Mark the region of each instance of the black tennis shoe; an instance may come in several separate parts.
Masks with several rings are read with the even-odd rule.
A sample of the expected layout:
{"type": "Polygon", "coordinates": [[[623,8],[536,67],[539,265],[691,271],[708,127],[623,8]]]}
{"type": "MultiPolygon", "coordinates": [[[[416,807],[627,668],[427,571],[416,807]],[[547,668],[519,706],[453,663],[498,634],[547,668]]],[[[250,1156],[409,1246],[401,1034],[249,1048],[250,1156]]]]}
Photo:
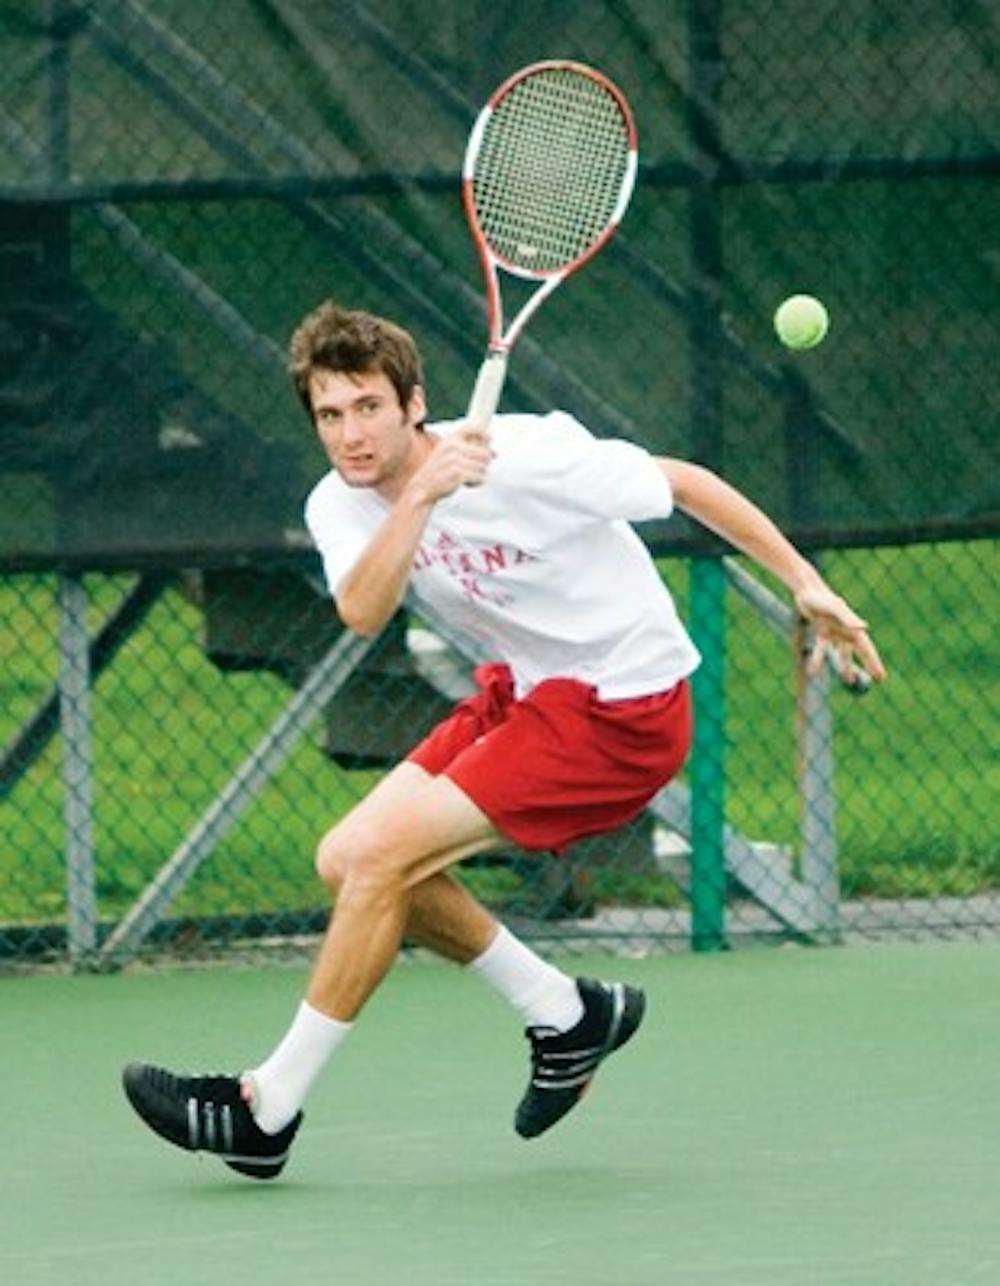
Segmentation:
{"type": "Polygon", "coordinates": [[[525,1032],[532,1046],[532,1071],[530,1083],[516,1111],[515,1130],[524,1138],[537,1137],[555,1124],[573,1108],[588,1088],[601,1062],[630,1039],[641,1023],[645,1008],[645,996],[641,990],[619,983],[610,984],[580,977],[577,987],[584,1005],[584,1015],[577,1025],[563,1034],[547,1028],[531,1027],[525,1032]]]}
{"type": "Polygon", "coordinates": [[[259,1128],[243,1096],[239,1078],[227,1076],[178,1076],[165,1069],[135,1062],[126,1067],[123,1076],[124,1091],[135,1111],[152,1130],[175,1145],[189,1151],[207,1151],[217,1155],[234,1170],[257,1179],[273,1179],[279,1175],[288,1158],[291,1144],[302,1120],[301,1112],[278,1134],[267,1134],[259,1128]]]}

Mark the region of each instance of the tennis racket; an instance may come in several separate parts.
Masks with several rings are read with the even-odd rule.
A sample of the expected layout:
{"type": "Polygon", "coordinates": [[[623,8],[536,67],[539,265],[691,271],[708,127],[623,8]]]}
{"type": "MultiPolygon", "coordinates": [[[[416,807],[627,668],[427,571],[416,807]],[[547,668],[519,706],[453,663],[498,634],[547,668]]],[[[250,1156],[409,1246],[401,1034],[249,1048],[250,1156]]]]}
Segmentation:
{"type": "Polygon", "coordinates": [[[474,122],[465,154],[462,179],[463,203],[485,277],[489,340],[467,413],[468,425],[485,429],[493,416],[503,388],[510,351],[532,315],[563,281],[595,255],[615,232],[631,197],[637,170],[636,130],[628,104],[620,90],[599,71],[572,61],[553,60],[532,64],[516,72],[495,91],[474,122]],[[538,285],[505,330],[499,270],[538,285]]]}

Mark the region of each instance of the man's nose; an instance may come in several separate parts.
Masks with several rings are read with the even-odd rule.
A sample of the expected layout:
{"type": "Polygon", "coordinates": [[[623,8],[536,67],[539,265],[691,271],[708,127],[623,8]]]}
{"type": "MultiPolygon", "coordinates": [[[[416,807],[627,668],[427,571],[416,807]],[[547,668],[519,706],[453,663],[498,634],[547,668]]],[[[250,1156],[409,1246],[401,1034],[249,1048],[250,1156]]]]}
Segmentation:
{"type": "Polygon", "coordinates": [[[363,427],[360,418],[348,412],[343,416],[341,427],[343,441],[347,443],[357,442],[363,437],[363,427]]]}

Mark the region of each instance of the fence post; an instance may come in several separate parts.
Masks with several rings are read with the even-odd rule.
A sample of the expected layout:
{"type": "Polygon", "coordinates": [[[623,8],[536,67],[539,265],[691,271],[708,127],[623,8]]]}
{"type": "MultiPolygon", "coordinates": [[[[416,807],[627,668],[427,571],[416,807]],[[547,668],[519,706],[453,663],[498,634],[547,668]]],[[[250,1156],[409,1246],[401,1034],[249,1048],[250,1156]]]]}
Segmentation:
{"type": "MultiPolygon", "coordinates": [[[[825,667],[818,676],[807,676],[803,662],[808,632],[799,623],[795,636],[797,672],[797,729],[800,818],[800,870],[804,886],[809,892],[817,932],[830,942],[838,940],[840,932],[840,896],[836,826],[836,791],[834,771],[833,718],[830,702],[830,675],[825,667]]],[[[785,392],[784,441],[789,510],[795,523],[805,525],[815,521],[819,504],[822,437],[814,394],[806,378],[789,362],[784,369],[785,392]]],[[[813,561],[819,567],[819,557],[813,554],[813,561]]]]}
{"type": "Polygon", "coordinates": [[[67,908],[67,940],[70,959],[75,966],[84,966],[95,952],[97,936],[97,912],[93,836],[93,777],[90,696],[89,641],[86,622],[87,598],[82,576],[62,575],[59,580],[59,703],[63,750],[64,819],[67,908]]]}
{"type": "Polygon", "coordinates": [[[691,797],[691,871],[692,949],[699,951],[719,950],[725,946],[725,739],[724,734],[725,574],[720,557],[700,557],[692,560],[690,629],[704,660],[692,679],[695,713],[695,727],[690,769],[691,797]]]}
{"type": "MultiPolygon", "coordinates": [[[[721,93],[723,64],[720,0],[689,0],[686,15],[692,92],[687,107],[687,124],[696,150],[695,177],[690,190],[690,249],[693,280],[689,328],[691,367],[690,437],[693,458],[712,469],[721,469],[724,455],[722,284],[723,263],[721,93]]],[[[724,815],[724,643],[725,575],[719,555],[694,558],[692,566],[691,609],[692,634],[703,655],[703,664],[694,676],[695,730],[691,766],[691,858],[692,949],[704,951],[724,948],[725,868],[724,815]]]]}
{"type": "MultiPolygon", "coordinates": [[[[833,739],[833,716],[830,701],[831,674],[825,666],[818,675],[809,676],[800,660],[797,675],[797,734],[801,848],[800,865],[802,882],[810,897],[812,917],[816,926],[816,936],[827,942],[837,942],[840,937],[840,891],[836,821],[835,765],[833,739]]],[[[803,656],[806,631],[800,624],[796,633],[797,655],[803,656]]]]}

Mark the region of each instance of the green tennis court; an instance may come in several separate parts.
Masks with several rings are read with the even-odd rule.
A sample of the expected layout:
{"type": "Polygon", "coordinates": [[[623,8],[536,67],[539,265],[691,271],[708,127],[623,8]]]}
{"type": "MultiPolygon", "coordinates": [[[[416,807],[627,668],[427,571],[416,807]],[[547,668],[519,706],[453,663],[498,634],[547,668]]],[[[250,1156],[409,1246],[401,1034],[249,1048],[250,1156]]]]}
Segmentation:
{"type": "Polygon", "coordinates": [[[633,978],[649,989],[650,1013],[641,1039],[603,1071],[588,1102],[552,1135],[531,1145],[516,1139],[509,1122],[526,1070],[525,1048],[508,1009],[459,971],[422,961],[400,965],[318,1087],[286,1176],[273,1186],[240,1180],[211,1158],[188,1156],[159,1142],[131,1115],[118,1088],[120,1065],[135,1056],[198,1069],[227,1068],[260,1054],[281,1030],[303,984],[301,971],[208,969],[98,977],[15,977],[0,984],[5,1056],[0,1068],[7,1173],[0,1198],[0,1279],[12,1286],[294,1282],[310,1280],[448,1286],[704,1284],[942,1286],[1000,1281],[1000,1226],[995,1209],[1000,1167],[996,1069],[1000,1059],[1000,950],[990,945],[926,945],[855,950],[806,950],[572,962],[572,969],[633,978]]]}

